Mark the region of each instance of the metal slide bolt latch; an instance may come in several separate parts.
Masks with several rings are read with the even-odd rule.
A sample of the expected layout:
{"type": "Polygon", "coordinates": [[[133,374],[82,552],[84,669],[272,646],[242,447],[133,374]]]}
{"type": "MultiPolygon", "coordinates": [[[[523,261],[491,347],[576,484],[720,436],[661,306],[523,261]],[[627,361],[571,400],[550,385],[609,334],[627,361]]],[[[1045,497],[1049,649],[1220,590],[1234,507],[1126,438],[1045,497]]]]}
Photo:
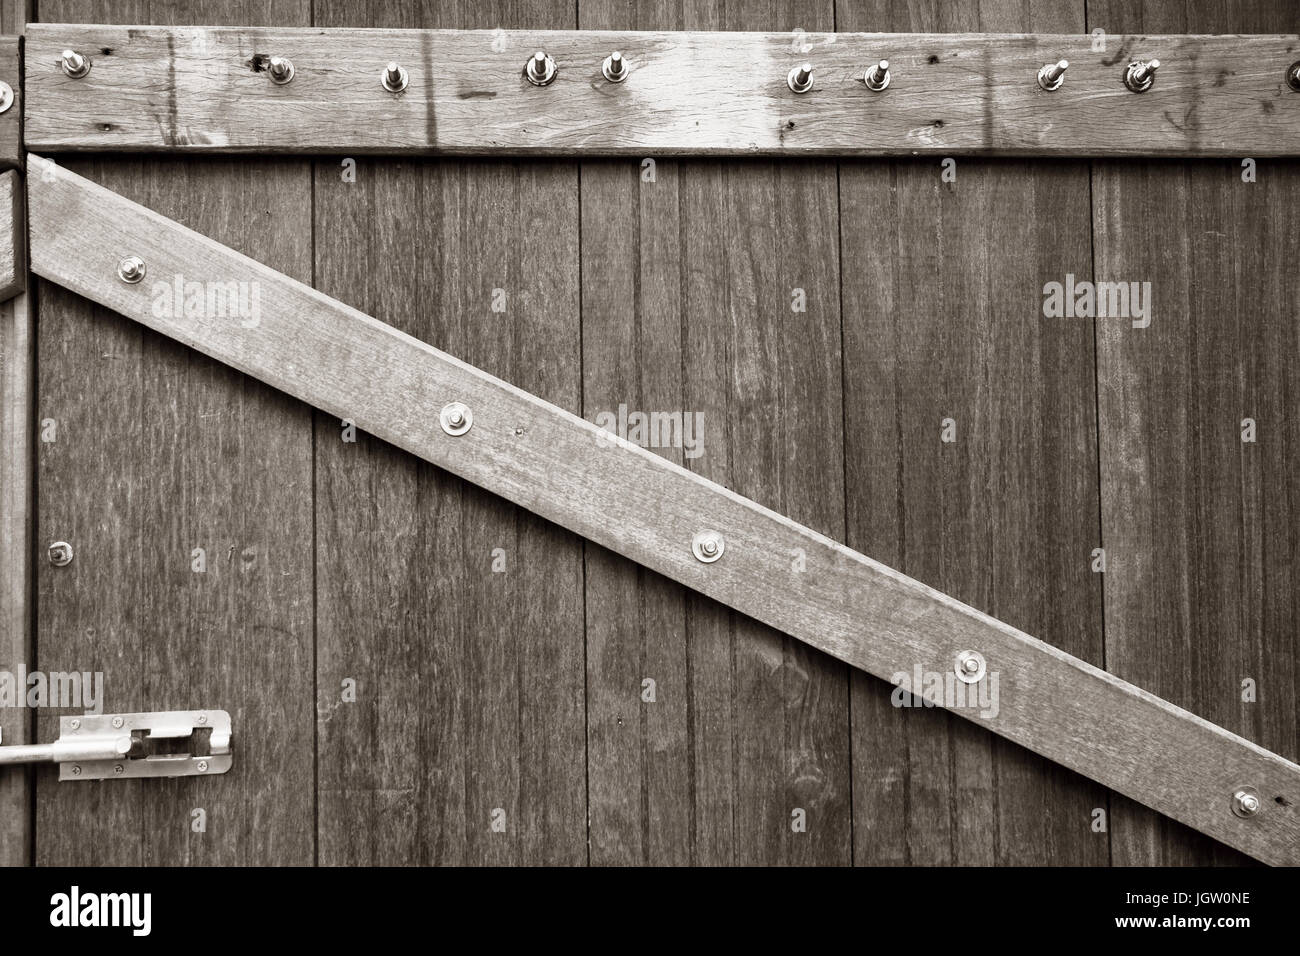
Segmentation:
{"type": "Polygon", "coordinates": [[[91,69],[91,61],[83,55],[71,49],[66,49],[61,52],[60,64],[62,71],[68,76],[75,79],[85,77],[91,69]]]}
{"type": "Polygon", "coordinates": [[[625,80],[629,72],[625,60],[620,51],[614,51],[604,61],[602,65],[602,73],[606,80],[615,83],[620,83],[625,80]]]}
{"type": "Polygon", "coordinates": [[[1068,60],[1062,59],[1054,64],[1046,64],[1038,71],[1038,83],[1043,90],[1051,92],[1060,88],[1063,83],[1066,71],[1069,65],[1068,60]]]}
{"type": "Polygon", "coordinates": [[[62,541],[56,541],[49,546],[48,555],[51,564],[57,567],[64,567],[71,563],[73,556],[73,551],[72,547],[69,543],[62,541]]]}
{"type": "Polygon", "coordinates": [[[545,86],[553,82],[558,72],[554,60],[542,50],[538,50],[527,63],[525,70],[526,79],[535,86],[545,86]]]}
{"type": "Polygon", "coordinates": [[[407,88],[409,81],[408,73],[401,65],[394,61],[389,61],[381,75],[381,83],[384,89],[393,93],[403,92],[407,88]]]}
{"type": "Polygon", "coordinates": [[[0,766],[48,762],[60,764],[60,779],[95,780],[113,778],[170,777],[197,775],[201,773],[225,773],[232,765],[230,716],[225,710],[203,711],[201,723],[193,711],[139,713],[115,715],[87,715],[61,718],[59,739],[52,744],[12,745],[0,746],[0,766]],[[206,753],[183,753],[170,746],[165,752],[150,753],[150,741],[190,739],[192,750],[207,749],[206,753]],[[206,731],[207,744],[205,749],[193,737],[198,730],[206,731]]]}
{"type": "Polygon", "coordinates": [[[139,256],[129,255],[120,260],[118,268],[118,275],[121,280],[129,284],[139,283],[145,276],[147,272],[146,264],[139,256]]]}
{"type": "Polygon", "coordinates": [[[715,530],[704,530],[694,535],[692,541],[692,551],[695,557],[702,563],[713,563],[721,558],[725,550],[725,539],[715,530]]]}
{"type": "Polygon", "coordinates": [[[293,80],[295,73],[294,65],[289,58],[280,56],[272,56],[269,61],[267,73],[272,82],[278,85],[285,85],[293,80]]]}
{"type": "Polygon", "coordinates": [[[1130,91],[1138,93],[1144,92],[1152,86],[1155,80],[1156,72],[1161,65],[1159,59],[1153,59],[1149,61],[1133,61],[1127,66],[1124,77],[1124,83],[1130,91]]]}
{"type": "Polygon", "coordinates": [[[957,678],[966,683],[973,684],[983,679],[986,673],[986,662],[984,658],[979,652],[972,650],[964,650],[958,654],[955,660],[955,671],[957,678]]]}
{"type": "Polygon", "coordinates": [[[1286,79],[1289,86],[1293,91],[1300,92],[1300,60],[1289,67],[1286,75],[1286,79]]]}
{"type": "Polygon", "coordinates": [[[808,92],[813,88],[814,82],[813,69],[811,63],[805,63],[791,69],[787,77],[787,84],[792,91],[800,94],[808,92]]]}
{"type": "Polygon", "coordinates": [[[469,431],[473,423],[472,411],[465,404],[458,402],[452,402],[443,407],[440,413],[440,424],[445,433],[454,437],[463,435],[469,431]]]}
{"type": "Polygon", "coordinates": [[[865,71],[864,76],[865,85],[874,92],[880,92],[889,87],[891,78],[889,60],[882,59],[876,64],[865,71]]]}
{"type": "Polygon", "coordinates": [[[1262,809],[1262,803],[1256,790],[1251,787],[1240,787],[1234,792],[1232,800],[1232,811],[1236,816],[1244,818],[1256,815],[1262,809]]]}

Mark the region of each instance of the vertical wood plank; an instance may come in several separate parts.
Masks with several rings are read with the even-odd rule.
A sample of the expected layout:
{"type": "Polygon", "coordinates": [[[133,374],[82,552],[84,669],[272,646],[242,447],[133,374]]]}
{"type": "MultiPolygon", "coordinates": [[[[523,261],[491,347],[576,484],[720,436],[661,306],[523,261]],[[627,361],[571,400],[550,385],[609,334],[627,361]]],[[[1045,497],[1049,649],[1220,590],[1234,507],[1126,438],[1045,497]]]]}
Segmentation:
{"type": "MultiPolygon", "coordinates": [[[[46,769],[37,776],[36,859],[42,864],[310,863],[314,857],[312,663],[312,476],[310,410],[289,398],[44,283],[41,287],[38,417],[56,422],[57,440],[39,445],[39,543],[62,538],[72,543],[76,557],[65,569],[39,564],[37,660],[43,670],[103,671],[105,711],[224,707],[233,715],[237,755],[234,769],[222,778],[62,784],[46,769]],[[204,548],[205,572],[194,571],[195,548],[204,548]],[[196,832],[194,810],[204,810],[206,832],[196,832]]],[[[311,279],[310,167],[305,161],[159,161],[121,159],[76,161],[76,170],[293,276],[311,279]]],[[[309,24],[307,2],[239,3],[216,10],[201,4],[61,2],[42,3],[41,16],[64,22],[192,23],[201,22],[309,24]]],[[[56,712],[41,713],[41,739],[57,737],[56,712]]],[[[175,283],[173,276],[148,276],[146,282],[175,283]]]]}
{"type": "MultiPolygon", "coordinates": [[[[1300,201],[1300,162],[1261,161],[1255,183],[1243,182],[1241,162],[1133,162],[1098,164],[1095,174],[1096,273],[1099,279],[1152,283],[1150,327],[1097,322],[1103,528],[1110,565],[1106,578],[1107,669],[1293,761],[1300,752],[1297,593],[1300,588],[1300,553],[1295,530],[1300,518],[1296,368],[1300,366],[1300,339],[1295,320],[1300,288],[1293,265],[1300,248],[1290,215],[1300,201]],[[1257,441],[1241,440],[1246,417],[1257,422],[1257,441]],[[1254,681],[1257,700],[1244,702],[1242,681],[1254,681]]],[[[1089,25],[1112,32],[1289,33],[1300,31],[1300,10],[1281,0],[1239,4],[1165,2],[1117,3],[1094,0],[1089,7],[1089,25]]],[[[1128,800],[1116,799],[1113,837],[1116,862],[1128,865],[1246,863],[1246,857],[1128,800]]]]}
{"type": "MultiPolygon", "coordinates": [[[[25,292],[0,305],[0,474],[0,671],[15,673],[19,666],[30,667],[33,619],[32,585],[34,484],[33,413],[35,381],[35,326],[31,302],[25,292]]],[[[31,864],[32,825],[31,773],[28,768],[11,768],[0,776],[0,867],[31,864]]],[[[5,743],[31,743],[32,721],[26,708],[0,709],[0,733],[5,743]]],[[[0,4],[0,34],[22,35],[27,19],[27,0],[3,0],[0,4]]],[[[17,227],[25,233],[25,223],[17,227]]]]}
{"type": "MultiPolygon", "coordinates": [[[[653,182],[645,182],[640,164],[583,163],[584,414],[591,420],[618,409],[703,416],[698,454],[677,446],[655,450],[835,538],[843,535],[842,442],[840,436],[840,329],[834,165],[655,161],[653,182]],[[792,310],[796,288],[807,311],[792,310]]],[[[602,551],[587,549],[589,759],[592,863],[848,863],[850,843],[846,670],[842,665],[602,551]],[[643,679],[656,681],[656,701],[642,700],[643,679]],[[807,823],[794,829],[796,810],[807,823]]],[[[829,2],[777,2],[737,9],[714,3],[689,7],[583,2],[581,28],[833,30],[829,2]]]]}
{"type": "MultiPolygon", "coordinates": [[[[961,160],[951,183],[943,181],[940,161],[843,163],[840,182],[845,316],[845,406],[849,545],[1093,663],[1101,664],[1101,581],[1090,572],[1089,554],[1099,544],[1092,326],[1087,320],[1046,320],[1041,306],[1044,282],[1090,274],[1088,170],[1085,164],[961,160]],[[953,420],[956,442],[941,441],[945,419],[953,420]]],[[[889,685],[861,673],[852,675],[855,861],[866,864],[1098,864],[1108,860],[1107,835],[1091,832],[1092,810],[1108,806],[1105,790],[941,711],[896,707],[889,685]]],[[[837,8],[839,30],[1078,33],[1083,31],[1083,3],[1066,0],[1045,4],[966,2],[918,6],[841,0],[837,8]]]]}
{"type": "MultiPolygon", "coordinates": [[[[587,860],[583,672],[582,542],[574,536],[365,435],[345,443],[340,421],[317,415],[320,830],[321,863],[572,864],[587,860]],[[356,702],[342,702],[344,680],[356,681],[356,702]]],[[[581,407],[577,163],[525,161],[405,162],[358,160],[355,183],[345,182],[339,159],[316,164],[317,277],[320,289],[574,412],[581,407]]],[[[346,1],[315,6],[320,26],[572,29],[577,11],[571,0],[536,3],[448,4],[422,11],[405,4],[346,1]]],[[[519,48],[520,67],[533,50],[519,48]]]]}

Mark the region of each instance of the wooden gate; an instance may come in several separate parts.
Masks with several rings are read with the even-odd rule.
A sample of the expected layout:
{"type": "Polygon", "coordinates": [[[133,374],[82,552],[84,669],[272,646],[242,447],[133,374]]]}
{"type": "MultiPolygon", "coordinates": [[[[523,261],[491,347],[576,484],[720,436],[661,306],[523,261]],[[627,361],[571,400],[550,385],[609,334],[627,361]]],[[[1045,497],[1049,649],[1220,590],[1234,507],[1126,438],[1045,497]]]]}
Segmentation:
{"type": "MultiPolygon", "coordinates": [[[[677,413],[700,430],[655,453],[1284,757],[1300,759],[1296,657],[1300,551],[1297,276],[1300,164],[1264,158],[777,158],[368,157],[363,147],[337,156],[60,154],[58,164],[590,422],[625,425],[630,414],[677,413]],[[1045,302],[1052,284],[1133,282],[1146,289],[1148,317],[1054,316],[1045,302]]],[[[62,784],[48,771],[0,774],[0,860],[9,864],[1192,864],[1245,862],[1243,854],[938,708],[900,707],[892,686],[369,435],[363,426],[312,407],[43,279],[4,314],[6,556],[4,668],[103,672],[107,712],[225,707],[236,723],[237,760],[225,777],[62,784]],[[30,530],[24,516],[23,433],[35,458],[30,530]],[[45,548],[61,539],[76,548],[71,565],[52,567],[45,548]],[[34,398],[23,412],[24,349],[34,356],[34,398]]],[[[604,0],[411,4],[339,0],[156,4],[42,0],[38,19],[54,23],[411,28],[788,32],[797,58],[803,33],[1296,34],[1300,12],[1283,0],[1236,6],[1214,0],[897,3],[814,0],[635,4],[604,0]]],[[[58,711],[0,711],[6,741],[58,737],[58,711]]],[[[1265,793],[1270,813],[1295,815],[1289,795],[1265,793]]],[[[9,3],[3,32],[22,29],[9,3]]]]}

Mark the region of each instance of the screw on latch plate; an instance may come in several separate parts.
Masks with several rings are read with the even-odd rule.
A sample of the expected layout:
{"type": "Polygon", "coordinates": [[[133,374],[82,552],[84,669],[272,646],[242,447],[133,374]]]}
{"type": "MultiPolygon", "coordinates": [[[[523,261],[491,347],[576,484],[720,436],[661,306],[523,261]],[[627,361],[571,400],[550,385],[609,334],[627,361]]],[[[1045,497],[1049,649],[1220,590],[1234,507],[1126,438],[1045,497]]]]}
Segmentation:
{"type": "Polygon", "coordinates": [[[966,683],[978,683],[986,674],[986,662],[984,658],[979,652],[972,650],[964,650],[958,654],[955,660],[954,670],[958,679],[966,683]]]}
{"type": "Polygon", "coordinates": [[[50,744],[0,746],[0,765],[52,762],[60,765],[60,779],[98,779],[149,777],[172,777],[225,772],[231,768],[231,723],[227,711],[202,711],[203,722],[193,720],[195,712],[158,712],[112,715],[87,715],[63,719],[59,739],[50,744]],[[151,741],[170,740],[190,740],[190,753],[177,753],[174,744],[157,753],[149,753],[151,741]],[[206,737],[206,748],[196,735],[200,729],[206,737]]]}
{"type": "Polygon", "coordinates": [[[1239,817],[1246,818],[1256,815],[1262,808],[1262,803],[1255,788],[1246,786],[1238,788],[1234,793],[1232,799],[1232,812],[1239,817]]]}
{"type": "Polygon", "coordinates": [[[56,541],[49,546],[48,553],[49,560],[51,564],[57,567],[64,567],[71,563],[73,559],[73,551],[72,547],[68,542],[62,541],[56,541]]]}

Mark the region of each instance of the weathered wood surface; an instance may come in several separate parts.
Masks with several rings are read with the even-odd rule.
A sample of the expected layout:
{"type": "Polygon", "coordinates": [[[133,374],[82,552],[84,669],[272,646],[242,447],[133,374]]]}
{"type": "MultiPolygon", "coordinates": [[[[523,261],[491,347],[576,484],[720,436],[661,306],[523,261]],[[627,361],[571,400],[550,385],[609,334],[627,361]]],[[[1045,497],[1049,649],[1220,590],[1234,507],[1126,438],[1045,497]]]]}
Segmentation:
{"type": "MultiPolygon", "coordinates": [[[[1095,169],[1093,218],[1098,278],[1152,283],[1153,315],[1148,328],[1099,319],[1097,326],[1103,534],[1109,559],[1106,583],[1106,668],[1292,760],[1300,758],[1300,690],[1296,664],[1300,646],[1300,497],[1297,371],[1300,367],[1300,336],[1296,322],[1300,285],[1293,265],[1300,250],[1292,221],[1300,202],[1300,164],[1260,162],[1255,183],[1243,182],[1243,153],[1230,163],[1100,164],[1095,169]],[[1255,442],[1242,441],[1247,418],[1255,421],[1255,442]]],[[[1290,3],[1096,2],[1089,3],[1090,19],[1115,31],[1273,32],[1300,29],[1300,7],[1290,3]]],[[[1116,800],[1112,826],[1115,863],[1123,865],[1240,863],[1241,856],[1125,800],[1116,800]]]]}
{"type": "MultiPolygon", "coordinates": [[[[309,410],[267,387],[217,365],[195,366],[191,352],[131,326],[72,294],[43,282],[40,291],[38,419],[56,422],[57,440],[40,444],[37,547],[59,538],[72,542],[77,556],[67,568],[38,563],[37,662],[46,670],[103,671],[106,711],[161,710],[206,706],[227,708],[234,720],[236,757],[232,771],[218,778],[108,782],[90,789],[58,783],[53,772],[37,771],[35,861],[39,864],[310,864],[314,858],[312,453],[309,410]],[[195,548],[204,548],[206,571],[194,571],[195,548]],[[205,832],[195,832],[197,809],[206,811],[205,832]]],[[[162,162],[120,158],[107,162],[82,161],[76,168],[303,281],[311,280],[311,169],[305,161],[162,162]]],[[[222,19],[244,23],[265,17],[306,25],[307,3],[237,3],[215,11],[210,4],[115,5],[71,1],[41,3],[41,16],[65,19],[222,19]]],[[[191,263],[181,258],[149,275],[144,287],[191,275],[191,263]]],[[[38,714],[41,740],[55,737],[58,710],[38,714]]]]}
{"type": "MultiPolygon", "coordinates": [[[[20,56],[20,38],[16,36],[0,36],[0,80],[7,84],[12,92],[12,100],[4,113],[0,113],[0,168],[21,166],[24,153],[22,138],[22,116],[23,112],[21,63],[20,56]]],[[[22,32],[23,26],[21,20],[16,23],[7,23],[1,28],[8,32],[22,32]]],[[[4,17],[6,21],[17,19],[12,8],[17,4],[9,4],[10,10],[4,17]]]]}
{"type": "MultiPolygon", "coordinates": [[[[695,444],[655,449],[660,454],[836,538],[843,538],[843,464],[840,452],[840,322],[835,168],[829,164],[677,162],[661,159],[653,164],[586,162],[583,166],[583,274],[584,417],[592,422],[625,406],[631,415],[682,412],[695,444]]],[[[847,864],[851,857],[847,668],[783,635],[707,600],[594,545],[587,557],[589,779],[593,864],[847,864]]],[[[834,19],[830,3],[816,0],[751,8],[706,4],[582,5],[580,26],[659,29],[830,28],[834,19]]]]}
{"type": "MultiPolygon", "coordinates": [[[[1085,163],[1033,164],[972,159],[957,162],[948,181],[939,162],[854,163],[841,169],[846,410],[844,436],[849,488],[849,545],[1100,666],[1102,633],[1100,576],[1091,574],[1089,553],[1097,544],[1097,503],[1091,324],[1046,323],[1041,316],[1042,284],[1051,277],[1090,276],[1088,173],[1085,163]],[[944,442],[944,421],[951,419],[954,441],[944,442]]],[[[854,674],[854,784],[856,861],[867,864],[1106,864],[1108,836],[1092,831],[1093,809],[1108,807],[1105,790],[939,711],[895,707],[887,684],[854,674]]],[[[901,30],[1084,32],[1082,3],[1035,4],[1032,17],[1020,2],[978,2],[876,10],[872,5],[842,4],[836,22],[850,30],[870,25],[901,30]]]]}
{"type": "Polygon", "coordinates": [[[1300,862],[1300,767],[668,461],[626,441],[611,445],[602,429],[66,170],[53,166],[51,175],[29,182],[34,272],[332,414],[602,545],[879,677],[921,671],[945,674],[963,649],[977,649],[1000,676],[1001,698],[956,713],[1270,863],[1300,862]],[[128,248],[165,276],[181,273],[200,283],[255,282],[264,305],[257,323],[222,314],[182,315],[154,308],[158,291],[116,278],[118,258],[128,248]],[[728,542],[723,560],[703,565],[691,553],[692,536],[706,527],[721,530],[728,542]],[[453,438],[438,425],[438,411],[451,401],[464,402],[474,413],[473,429],[453,438]],[[1265,796],[1264,812],[1243,821],[1230,812],[1231,794],[1247,784],[1265,796]],[[804,571],[792,570],[790,555],[804,555],[804,571]]]}
{"type": "MultiPolygon", "coordinates": [[[[582,540],[359,430],[355,443],[345,441],[340,417],[358,418],[358,429],[370,429],[363,415],[316,416],[318,709],[320,862],[489,865],[576,864],[587,862],[582,540]],[[356,681],[355,703],[342,700],[342,681],[356,681]]],[[[361,158],[352,176],[337,159],[317,165],[315,218],[317,287],[576,413],[581,404],[577,165],[563,162],[424,165],[361,158]],[[545,241],[520,241],[541,230],[545,241]]],[[[410,4],[340,2],[315,6],[317,24],[410,26],[410,4]]],[[[488,26],[511,14],[509,4],[439,5],[431,24],[452,27],[488,26]]],[[[549,0],[524,6],[533,25],[573,22],[573,0],[549,0]]]]}
{"type": "MultiPolygon", "coordinates": [[[[182,150],[192,152],[347,152],[584,154],[873,155],[951,154],[1268,156],[1300,154],[1300,97],[1284,79],[1300,48],[1297,36],[1115,36],[1098,52],[1089,36],[786,33],[545,31],[537,30],[428,31],[185,27],[174,29],[68,24],[33,25],[27,39],[27,145],[37,150],[182,150]],[[1136,95],[1121,82],[1129,59],[1155,57],[1162,63],[1154,88],[1136,95]],[[559,75],[548,87],[533,86],[524,75],[525,61],[539,48],[553,56],[559,75]],[[1036,82],[1040,66],[1063,58],[1071,63],[1062,89],[1048,94],[1036,82]],[[892,85],[877,94],[863,84],[864,68],[883,57],[891,63],[892,85]],[[379,75],[389,60],[405,65],[411,85],[400,95],[384,90],[379,75]],[[91,57],[90,74],[72,79],[59,68],[60,52],[68,47],[91,57]],[[613,49],[624,52],[631,72],[622,84],[603,79],[600,64],[613,49]],[[787,73],[805,61],[815,69],[815,89],[798,95],[787,86],[787,73]],[[276,85],[265,72],[272,55],[289,56],[296,70],[292,83],[276,85]]],[[[774,11],[765,8],[743,22],[771,25],[774,11]]]]}
{"type": "MultiPolygon", "coordinates": [[[[29,667],[32,659],[32,519],[34,503],[32,414],[35,383],[35,327],[32,302],[24,292],[0,304],[0,446],[0,671],[14,673],[20,666],[29,667]]],[[[31,771],[23,766],[0,775],[0,867],[31,863],[31,771]]],[[[31,743],[32,722],[28,710],[0,708],[0,730],[6,743],[31,743]]],[[[26,0],[0,0],[0,34],[21,35],[28,17],[26,0]]],[[[0,156],[10,155],[15,166],[25,158],[15,135],[10,150],[4,126],[0,123],[0,156]]],[[[11,86],[20,87],[16,56],[4,61],[12,64],[11,86]]]]}
{"type": "Polygon", "coordinates": [[[0,302],[4,302],[23,291],[26,285],[25,226],[23,210],[23,197],[24,191],[20,174],[14,170],[7,170],[0,174],[0,302]]]}

